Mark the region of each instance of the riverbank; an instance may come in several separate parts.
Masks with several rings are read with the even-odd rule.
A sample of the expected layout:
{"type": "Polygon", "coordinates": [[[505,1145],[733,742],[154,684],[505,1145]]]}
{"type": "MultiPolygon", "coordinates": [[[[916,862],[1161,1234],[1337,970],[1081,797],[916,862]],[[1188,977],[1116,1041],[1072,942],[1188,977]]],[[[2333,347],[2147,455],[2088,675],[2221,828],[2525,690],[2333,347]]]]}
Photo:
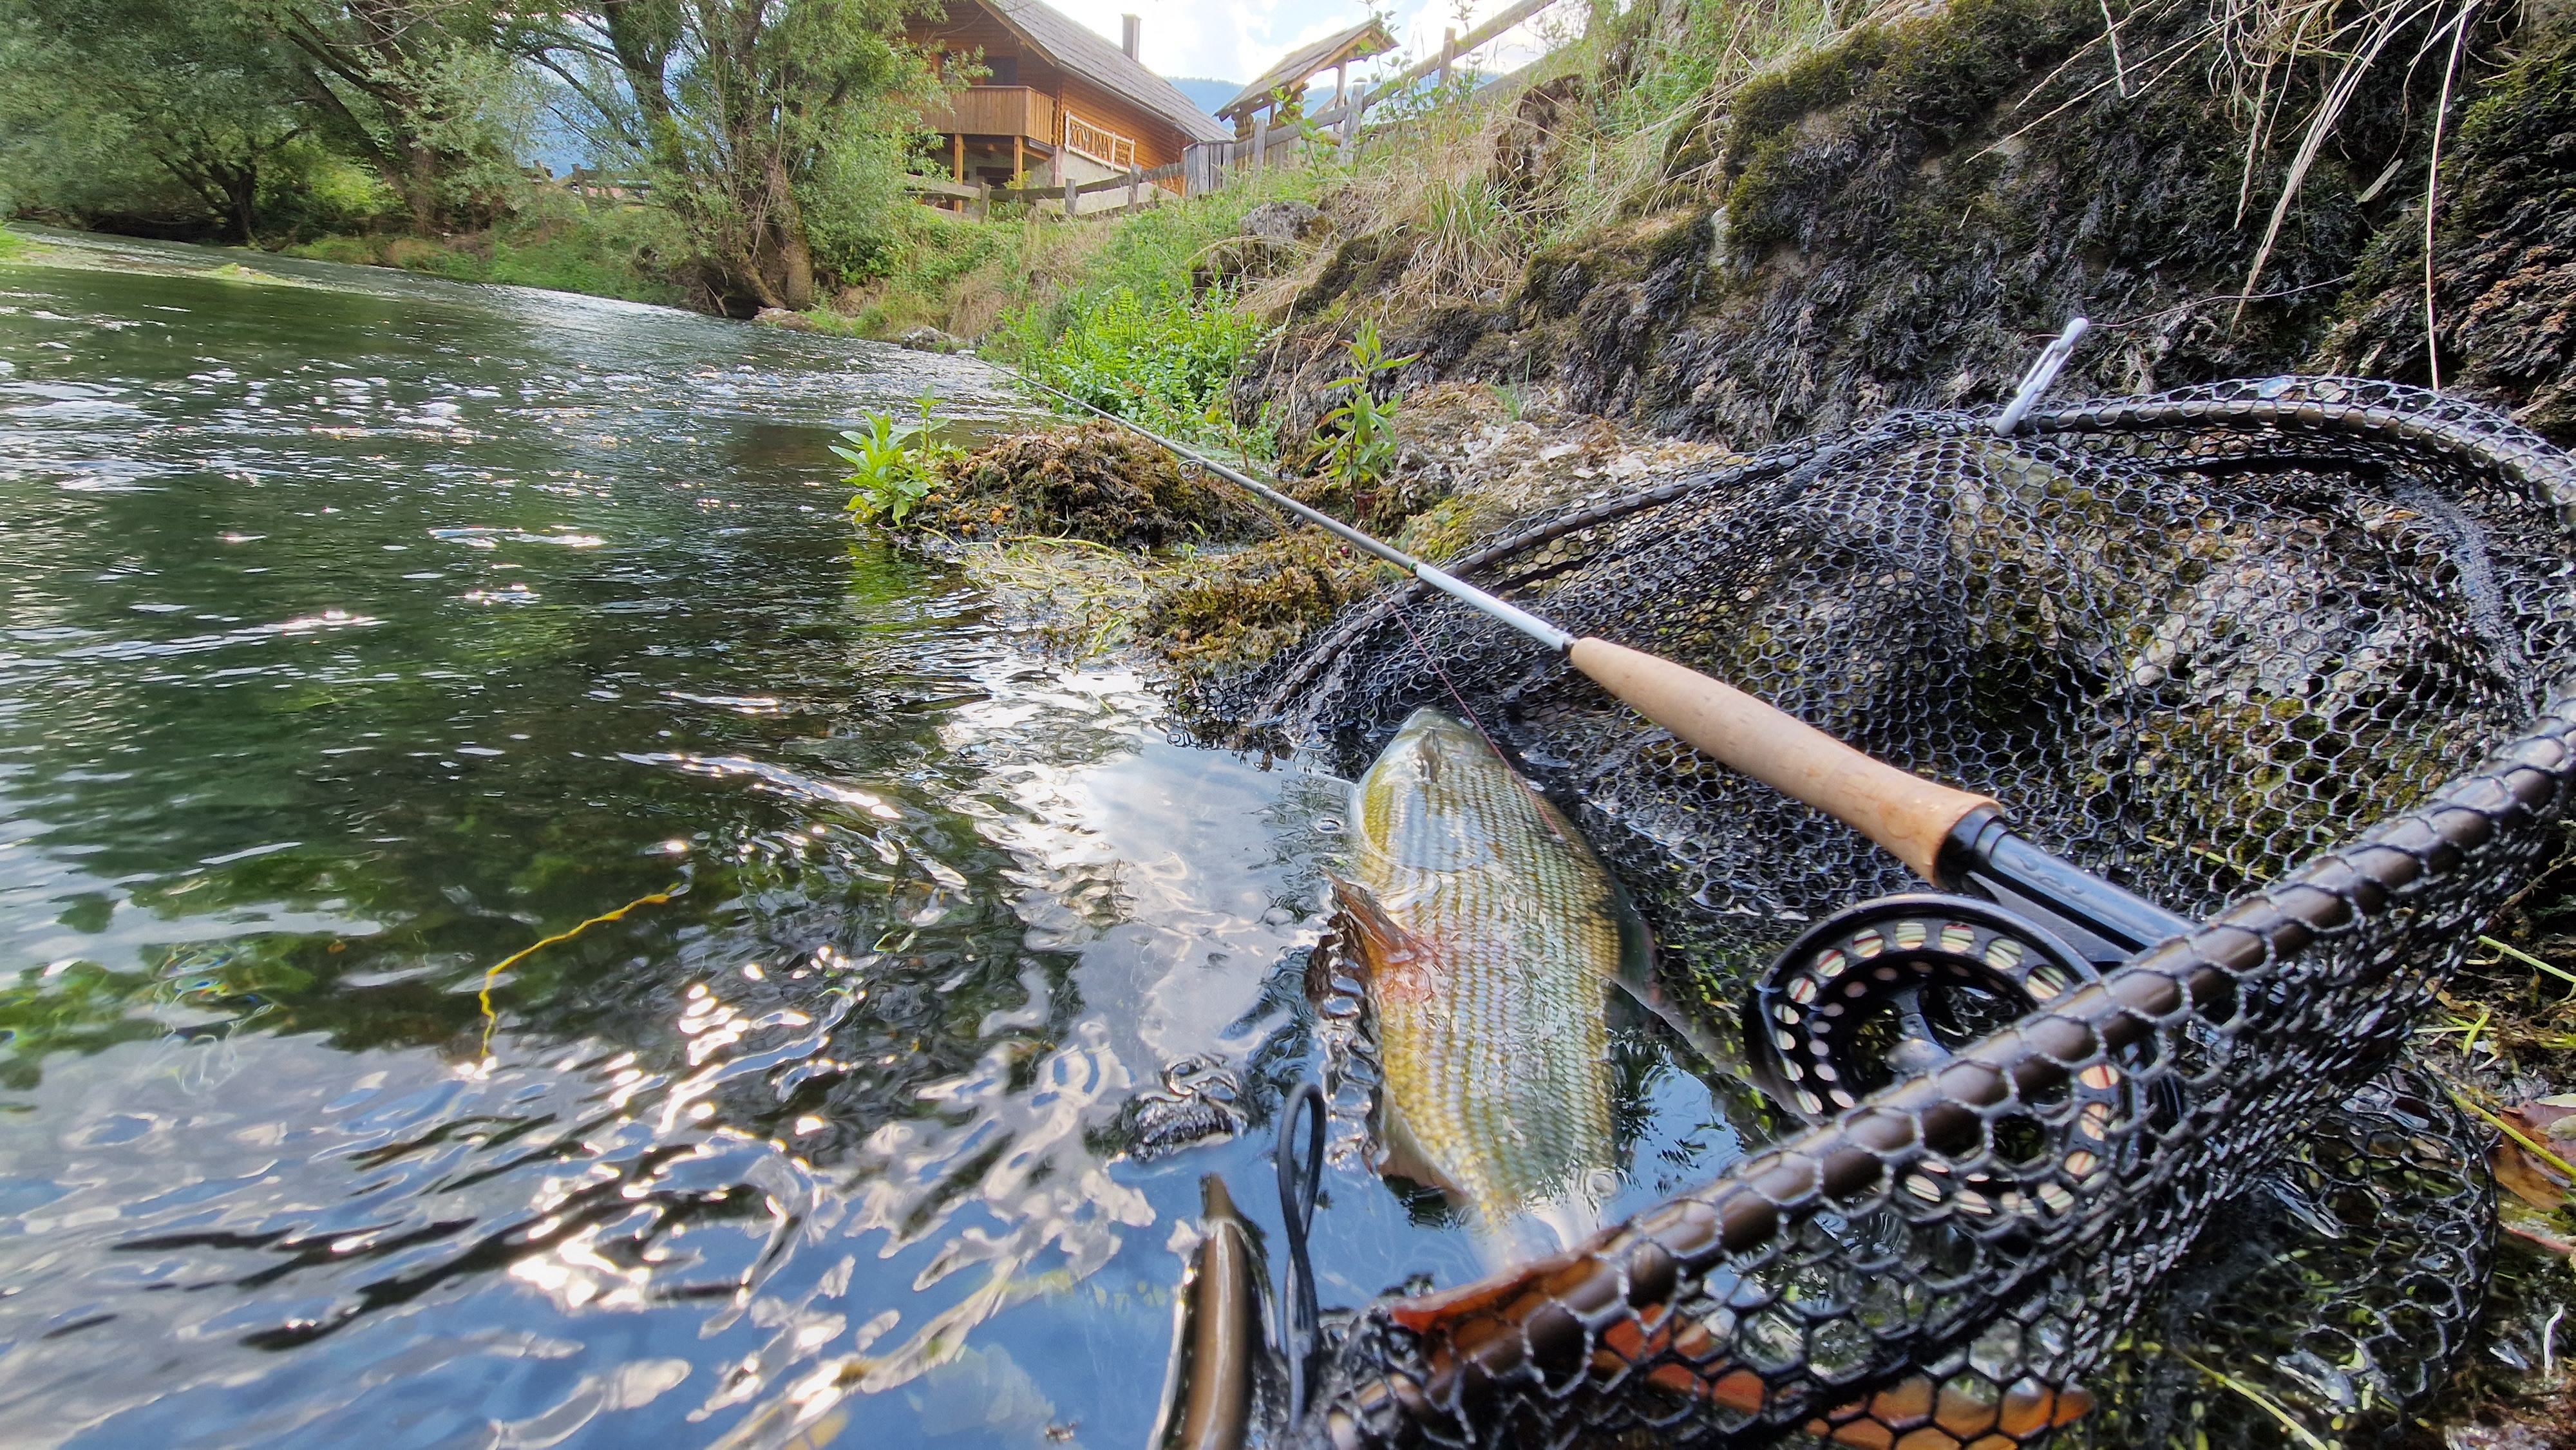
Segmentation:
{"type": "MultiPolygon", "coordinates": [[[[1613,477],[1620,455],[1684,443],[1709,451],[1674,468],[1865,421],[1895,407],[1991,408],[2069,315],[2098,323],[2058,396],[2137,394],[2219,378],[2333,371],[2443,387],[2568,444],[2575,350],[2558,320],[2576,298],[2575,45],[2558,9],[2439,30],[2428,13],[2311,47],[2276,28],[2221,32],[2197,9],[2145,6],[2124,15],[2044,0],[1970,0],[1887,12],[1845,34],[1782,39],[1739,74],[1657,112],[1626,109],[1638,79],[1705,34],[1639,7],[1623,38],[1561,64],[1497,108],[1428,119],[1401,159],[1308,168],[1272,214],[1186,250],[1130,249],[1107,223],[1090,253],[1056,253],[1058,296],[1132,294],[1165,309],[1218,296],[1266,328],[1224,387],[1225,418],[1301,492],[1439,559],[1613,477]],[[1585,427],[1617,445],[1523,488],[1509,477],[1585,427]],[[2444,85],[2344,61],[2371,43],[2396,54],[2462,57],[2444,85]],[[1374,473],[1352,469],[1353,406],[1364,394],[1395,444],[1374,473]],[[1500,420],[1459,415],[1472,405],[1529,425],[1502,447],[1467,447],[1500,420]],[[1382,339],[1383,371],[1354,360],[1363,323],[1382,339]],[[1454,454],[1429,485],[1415,459],[1454,454]]],[[[2456,1100],[2494,1122],[2502,1226],[2493,1296],[2456,1381],[2410,1435],[2426,1446],[2548,1445],[2576,1411],[2576,1381],[2556,1352],[2576,1242],[2565,1174],[2576,1044],[2576,861],[2562,860],[2484,931],[2411,1046],[2456,1100]]],[[[1275,558],[1227,591],[1214,559],[1259,559],[1260,544],[1172,559],[1018,544],[991,548],[987,577],[1042,601],[1080,599],[1071,647],[1142,646],[1188,689],[1287,643],[1373,582],[1275,558]],[[1200,627],[1247,622],[1199,657],[1200,627]]],[[[914,320],[973,329],[963,287],[916,298],[914,320]]]]}
{"type": "Polygon", "coordinates": [[[452,280],[525,286],[625,300],[684,305],[693,301],[685,263],[688,254],[684,230],[662,209],[610,199],[585,197],[560,187],[536,188],[516,213],[481,230],[431,236],[398,229],[332,233],[276,247],[279,254],[304,259],[393,268],[452,280]]]}

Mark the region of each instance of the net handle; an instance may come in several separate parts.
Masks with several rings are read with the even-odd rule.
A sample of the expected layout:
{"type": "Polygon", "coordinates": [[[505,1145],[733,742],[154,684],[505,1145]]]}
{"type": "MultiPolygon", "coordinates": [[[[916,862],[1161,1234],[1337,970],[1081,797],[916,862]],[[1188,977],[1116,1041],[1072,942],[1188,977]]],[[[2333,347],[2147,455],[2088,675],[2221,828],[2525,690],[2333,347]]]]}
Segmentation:
{"type": "Polygon", "coordinates": [[[1874,758],[1736,688],[1674,662],[1593,637],[1574,640],[1566,656],[1572,665],[1651,721],[1716,761],[1851,825],[1926,880],[1939,883],[1939,858],[1955,827],[1979,809],[2000,809],[1993,798],[1944,786],[1874,758]]]}

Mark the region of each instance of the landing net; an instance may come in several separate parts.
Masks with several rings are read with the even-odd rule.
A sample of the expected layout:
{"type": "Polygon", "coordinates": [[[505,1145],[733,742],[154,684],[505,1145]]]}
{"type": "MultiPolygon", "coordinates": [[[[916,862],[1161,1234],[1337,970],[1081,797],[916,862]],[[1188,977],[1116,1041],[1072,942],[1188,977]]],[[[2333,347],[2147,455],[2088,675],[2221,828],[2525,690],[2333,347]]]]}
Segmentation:
{"type": "MultiPolygon", "coordinates": [[[[1889,762],[1995,798],[2038,844],[2204,924],[1913,1077],[1739,1162],[1717,1180],[1518,1277],[1370,1306],[1339,1342],[1301,1438],[1328,1445],[1757,1442],[1802,1435],[1860,1447],[2235,1444],[2288,1418],[2332,1441],[2394,1428],[2440,1384],[2479,1312],[2493,1228],[2483,1137],[2404,1057],[2408,1032],[2478,930],[2551,854],[2576,759],[2576,596],[2570,566],[2576,461],[2496,415],[2413,388],[2287,377],[2038,412],[2009,441],[1967,414],[1911,413],[1631,496],[1581,501],[1454,566],[1566,627],[1664,655],[1739,686],[1889,762]]],[[[1667,992],[1727,1034],[1757,972],[1814,918],[1920,882],[1856,833],[1684,748],[1524,638],[1419,587],[1385,593],[1237,688],[1223,709],[1334,753],[1354,773],[1417,705],[1464,702],[1560,793],[1658,929],[1667,992]]]]}

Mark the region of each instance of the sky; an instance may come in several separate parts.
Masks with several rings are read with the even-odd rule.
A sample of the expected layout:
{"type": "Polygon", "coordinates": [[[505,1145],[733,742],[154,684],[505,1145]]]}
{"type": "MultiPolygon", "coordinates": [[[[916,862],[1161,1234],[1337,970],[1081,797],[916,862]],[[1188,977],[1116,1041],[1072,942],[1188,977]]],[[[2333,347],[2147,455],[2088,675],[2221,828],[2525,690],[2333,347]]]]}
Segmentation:
{"type": "MultiPolygon", "coordinates": [[[[1247,83],[1298,46],[1362,22],[1370,8],[1356,0],[1048,0],[1053,5],[1116,44],[1121,34],[1120,15],[1132,13],[1142,17],[1142,59],[1147,67],[1167,77],[1203,77],[1247,83]]],[[[1513,0],[1468,0],[1469,18],[1463,25],[1457,20],[1457,0],[1398,0],[1389,29],[1418,58],[1437,52],[1444,29],[1455,26],[1461,31],[1506,8],[1513,0]]],[[[1513,30],[1477,55],[1482,70],[1512,70],[1545,49],[1529,32],[1561,10],[1567,23],[1579,19],[1582,0],[1559,0],[1556,8],[1513,30]]]]}

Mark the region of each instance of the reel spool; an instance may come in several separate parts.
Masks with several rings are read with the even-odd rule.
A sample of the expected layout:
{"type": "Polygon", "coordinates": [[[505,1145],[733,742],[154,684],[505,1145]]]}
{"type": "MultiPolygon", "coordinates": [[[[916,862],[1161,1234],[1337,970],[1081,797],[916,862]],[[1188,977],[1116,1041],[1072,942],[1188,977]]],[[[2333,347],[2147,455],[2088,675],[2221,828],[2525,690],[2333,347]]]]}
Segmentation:
{"type": "Polygon", "coordinates": [[[2100,975],[2093,966],[2057,936],[1990,902],[1946,894],[1918,893],[1880,898],[1843,909],[1813,927],[1785,949],[1758,981],[1747,1026],[1753,1060],[1773,1100],[1809,1123],[1822,1123],[1893,1081],[1935,1069],[1959,1050],[2100,975]]]}

